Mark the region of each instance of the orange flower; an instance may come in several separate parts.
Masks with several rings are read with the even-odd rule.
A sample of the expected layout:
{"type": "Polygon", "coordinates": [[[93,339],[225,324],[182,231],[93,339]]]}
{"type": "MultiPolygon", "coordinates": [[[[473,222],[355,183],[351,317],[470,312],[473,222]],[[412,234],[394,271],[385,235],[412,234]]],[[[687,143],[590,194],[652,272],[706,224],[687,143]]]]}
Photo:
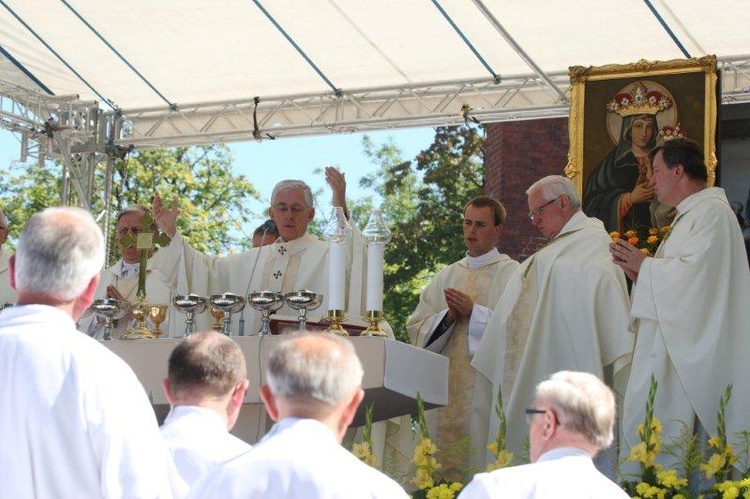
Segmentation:
{"type": "Polygon", "coordinates": [[[617,242],[620,238],[621,240],[621,236],[620,232],[616,231],[612,231],[609,235],[614,242],[617,242]]]}
{"type": "Polygon", "coordinates": [[[647,243],[653,245],[657,243],[658,243],[659,239],[657,235],[650,235],[647,239],[647,243]]]}
{"type": "Polygon", "coordinates": [[[671,226],[665,226],[660,229],[660,230],[662,234],[667,234],[671,232],[671,226]]]}
{"type": "Polygon", "coordinates": [[[625,237],[630,239],[631,238],[637,237],[637,231],[633,230],[629,230],[625,232],[625,237]]]}
{"type": "Polygon", "coordinates": [[[648,255],[650,254],[649,250],[646,248],[641,248],[640,251],[645,254],[648,255]]]}
{"type": "Polygon", "coordinates": [[[659,229],[657,228],[653,228],[653,227],[649,229],[649,235],[655,236],[659,234],[659,229]]]}
{"type": "MultiPolygon", "coordinates": [[[[628,240],[628,243],[634,246],[638,244],[639,240],[638,237],[632,236],[630,236],[628,240]]],[[[627,237],[627,232],[626,235],[627,237]]]]}

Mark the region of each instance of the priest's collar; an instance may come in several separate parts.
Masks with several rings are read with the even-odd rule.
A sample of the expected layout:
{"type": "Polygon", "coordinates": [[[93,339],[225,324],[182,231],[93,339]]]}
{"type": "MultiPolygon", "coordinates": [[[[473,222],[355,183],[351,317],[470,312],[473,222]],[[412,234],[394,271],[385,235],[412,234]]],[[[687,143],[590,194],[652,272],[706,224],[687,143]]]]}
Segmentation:
{"type": "Polygon", "coordinates": [[[140,268],[140,263],[129,263],[123,260],[121,268],[121,274],[124,279],[129,279],[137,276],[139,272],[140,268]]]}
{"type": "Polygon", "coordinates": [[[466,257],[466,263],[468,268],[472,270],[478,268],[488,265],[496,261],[500,255],[500,254],[496,248],[494,248],[484,254],[476,257],[473,257],[467,254],[466,257]]]}

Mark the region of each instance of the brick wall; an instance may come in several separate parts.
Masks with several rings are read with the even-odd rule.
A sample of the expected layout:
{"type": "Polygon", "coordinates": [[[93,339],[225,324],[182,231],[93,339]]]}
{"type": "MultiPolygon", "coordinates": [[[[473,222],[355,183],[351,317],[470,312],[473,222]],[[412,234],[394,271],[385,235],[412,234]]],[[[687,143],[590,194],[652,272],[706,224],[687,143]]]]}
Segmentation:
{"type": "Polygon", "coordinates": [[[563,174],[563,168],[567,162],[568,144],[568,118],[545,119],[491,124],[486,125],[485,172],[485,193],[502,201],[506,208],[508,215],[503,230],[499,251],[521,261],[533,253],[546,241],[533,226],[527,217],[528,209],[526,190],[535,181],[549,174],[563,174]]]}

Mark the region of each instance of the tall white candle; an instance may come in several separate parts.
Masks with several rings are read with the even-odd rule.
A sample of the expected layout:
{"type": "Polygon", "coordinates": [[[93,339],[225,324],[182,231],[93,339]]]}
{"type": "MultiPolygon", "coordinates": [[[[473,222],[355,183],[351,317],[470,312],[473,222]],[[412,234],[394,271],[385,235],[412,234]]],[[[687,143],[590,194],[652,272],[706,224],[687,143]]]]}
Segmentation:
{"type": "Polygon", "coordinates": [[[331,242],[329,248],[329,269],[328,310],[345,310],[346,270],[346,252],[347,246],[345,241],[340,243],[331,242]]]}
{"type": "Polygon", "coordinates": [[[367,276],[367,286],[366,311],[383,311],[383,277],[384,255],[385,244],[379,243],[370,243],[368,247],[367,276]]]}

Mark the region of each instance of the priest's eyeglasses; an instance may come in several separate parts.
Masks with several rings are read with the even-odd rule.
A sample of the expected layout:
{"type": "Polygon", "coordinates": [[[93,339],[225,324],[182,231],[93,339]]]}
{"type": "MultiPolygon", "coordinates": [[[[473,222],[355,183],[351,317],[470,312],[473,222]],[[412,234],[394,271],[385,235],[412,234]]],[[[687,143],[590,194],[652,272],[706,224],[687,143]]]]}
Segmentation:
{"type": "Polygon", "coordinates": [[[546,409],[528,408],[524,410],[525,412],[527,424],[531,424],[533,417],[538,414],[546,414],[549,410],[552,414],[555,424],[560,425],[562,424],[559,419],[555,410],[551,408],[546,409]]]}
{"type": "Polygon", "coordinates": [[[562,197],[563,196],[559,196],[555,198],[530,211],[528,214],[528,218],[533,221],[540,215],[545,208],[562,197]]]}
{"type": "Polygon", "coordinates": [[[525,409],[526,420],[527,424],[531,424],[531,422],[534,416],[538,414],[543,414],[547,412],[546,410],[542,409],[530,408],[526,408],[528,409],[525,409]]]}

